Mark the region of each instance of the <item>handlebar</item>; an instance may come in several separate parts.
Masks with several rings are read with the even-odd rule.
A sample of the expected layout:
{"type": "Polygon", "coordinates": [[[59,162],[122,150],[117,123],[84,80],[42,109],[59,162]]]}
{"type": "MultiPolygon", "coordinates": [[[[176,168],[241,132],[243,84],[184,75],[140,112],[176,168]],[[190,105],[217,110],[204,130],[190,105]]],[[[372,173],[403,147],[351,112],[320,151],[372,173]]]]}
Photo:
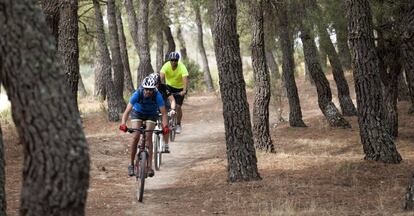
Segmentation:
{"type": "Polygon", "coordinates": [[[159,129],[147,130],[144,128],[129,128],[128,127],[127,132],[132,133],[137,131],[141,133],[139,134],[142,134],[146,132],[153,132],[157,134],[159,134],[163,133],[163,131],[159,129]]]}

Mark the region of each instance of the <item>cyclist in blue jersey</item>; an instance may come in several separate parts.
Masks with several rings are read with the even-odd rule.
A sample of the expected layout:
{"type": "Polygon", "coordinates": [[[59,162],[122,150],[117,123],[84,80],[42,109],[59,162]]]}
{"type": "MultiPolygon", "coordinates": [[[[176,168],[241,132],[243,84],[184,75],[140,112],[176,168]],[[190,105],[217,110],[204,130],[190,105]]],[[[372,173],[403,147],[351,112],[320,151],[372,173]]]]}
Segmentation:
{"type": "MultiPolygon", "coordinates": [[[[155,129],[155,124],[158,117],[158,111],[162,112],[162,119],[163,133],[168,135],[169,131],[167,117],[167,112],[161,93],[156,90],[156,83],[154,79],[150,77],[146,77],[142,83],[142,88],[140,88],[132,95],[128,104],[123,114],[121,124],[119,129],[125,132],[127,131],[127,127],[126,123],[130,113],[131,121],[131,128],[140,128],[145,121],[147,131],[155,129]]],[[[134,132],[132,141],[131,152],[131,162],[128,168],[128,176],[134,176],[134,161],[140,136],[139,132],[134,132]]],[[[149,150],[148,169],[148,176],[154,176],[154,171],[152,168],[152,132],[146,132],[146,147],[147,145],[149,150]]]]}

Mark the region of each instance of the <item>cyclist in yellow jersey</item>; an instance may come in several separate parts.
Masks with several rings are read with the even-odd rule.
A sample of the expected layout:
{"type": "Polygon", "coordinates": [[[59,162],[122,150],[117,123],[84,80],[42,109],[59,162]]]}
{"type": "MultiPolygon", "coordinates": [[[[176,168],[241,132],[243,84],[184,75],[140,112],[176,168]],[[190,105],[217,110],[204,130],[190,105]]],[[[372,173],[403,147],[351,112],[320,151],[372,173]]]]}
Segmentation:
{"type": "Polygon", "coordinates": [[[181,129],[182,110],[182,106],[184,98],[187,93],[188,87],[188,73],[187,69],[183,63],[178,61],[181,56],[176,52],[171,52],[168,56],[168,60],[162,67],[160,72],[161,80],[165,81],[170,91],[173,95],[175,99],[176,103],[177,125],[176,129],[176,133],[181,133],[182,127],[181,129]]]}

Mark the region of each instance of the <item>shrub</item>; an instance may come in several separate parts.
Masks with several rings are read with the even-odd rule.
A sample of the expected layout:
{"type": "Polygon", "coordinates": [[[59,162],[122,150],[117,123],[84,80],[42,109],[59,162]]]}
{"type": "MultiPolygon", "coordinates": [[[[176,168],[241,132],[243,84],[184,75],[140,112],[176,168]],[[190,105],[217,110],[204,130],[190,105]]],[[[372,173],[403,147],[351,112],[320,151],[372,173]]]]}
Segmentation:
{"type": "Polygon", "coordinates": [[[184,63],[189,73],[188,82],[189,80],[189,87],[188,87],[190,91],[199,91],[204,90],[205,86],[204,87],[203,73],[200,69],[199,65],[194,61],[190,59],[183,59],[183,63],[184,63]]]}

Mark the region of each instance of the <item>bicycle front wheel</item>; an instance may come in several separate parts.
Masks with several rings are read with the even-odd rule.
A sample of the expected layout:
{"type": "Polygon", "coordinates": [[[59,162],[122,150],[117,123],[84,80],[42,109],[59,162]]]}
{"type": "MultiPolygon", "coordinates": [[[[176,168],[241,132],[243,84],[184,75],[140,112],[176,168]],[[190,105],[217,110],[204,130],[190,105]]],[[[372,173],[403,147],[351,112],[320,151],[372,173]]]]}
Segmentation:
{"type": "Polygon", "coordinates": [[[139,202],[142,202],[144,193],[145,180],[146,176],[146,169],[147,157],[147,153],[144,151],[142,151],[140,155],[139,166],[139,175],[137,179],[138,181],[137,198],[139,202]]]}
{"type": "Polygon", "coordinates": [[[170,141],[172,141],[172,143],[175,139],[176,131],[175,132],[176,128],[177,120],[176,121],[176,117],[175,114],[172,118],[171,116],[171,126],[170,124],[171,130],[169,134],[170,141]]]}
{"type": "Polygon", "coordinates": [[[153,141],[153,155],[155,167],[155,170],[159,171],[161,163],[161,153],[162,153],[161,149],[160,136],[154,134],[153,141]]]}

